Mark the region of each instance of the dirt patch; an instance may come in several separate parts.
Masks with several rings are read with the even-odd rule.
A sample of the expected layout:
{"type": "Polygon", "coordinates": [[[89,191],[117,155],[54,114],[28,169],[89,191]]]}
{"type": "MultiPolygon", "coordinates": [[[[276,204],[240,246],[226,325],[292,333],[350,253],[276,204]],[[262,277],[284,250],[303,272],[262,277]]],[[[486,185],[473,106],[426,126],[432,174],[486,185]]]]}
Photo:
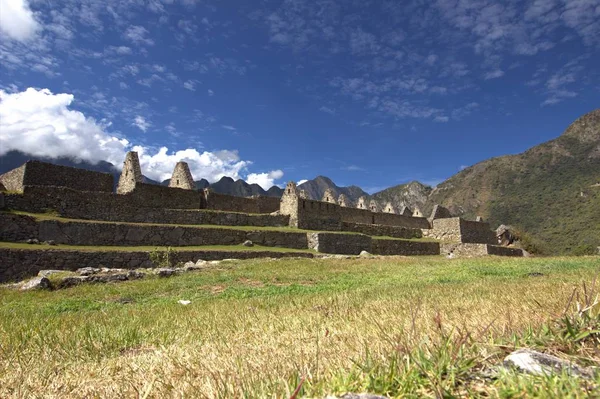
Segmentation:
{"type": "Polygon", "coordinates": [[[264,283],[262,281],[245,278],[240,278],[238,281],[243,284],[249,286],[259,288],[264,287],[264,283]]]}

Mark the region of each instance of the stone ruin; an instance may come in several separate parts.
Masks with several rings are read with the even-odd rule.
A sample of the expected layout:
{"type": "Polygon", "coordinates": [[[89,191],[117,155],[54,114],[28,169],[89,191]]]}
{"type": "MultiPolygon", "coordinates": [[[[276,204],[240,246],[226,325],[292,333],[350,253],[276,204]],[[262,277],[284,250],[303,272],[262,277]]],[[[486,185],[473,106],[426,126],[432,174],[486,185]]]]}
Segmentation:
{"type": "Polygon", "coordinates": [[[387,202],[385,206],[384,207],[383,212],[388,213],[394,214],[397,213],[395,208],[392,204],[391,202],[387,202]]]}
{"type": "Polygon", "coordinates": [[[413,216],[413,213],[409,207],[405,206],[403,206],[399,214],[401,215],[408,216],[413,216]]]}
{"type": "Polygon", "coordinates": [[[117,194],[124,194],[132,192],[135,188],[137,183],[143,183],[143,176],[141,170],[138,154],[137,152],[132,151],[127,153],[117,187],[117,194]]]}
{"type": "Polygon", "coordinates": [[[352,204],[348,197],[345,194],[341,193],[338,199],[338,204],[343,207],[352,207],[352,204]]]}
{"type": "MultiPolygon", "coordinates": [[[[0,176],[0,185],[4,191],[0,193],[0,242],[51,243],[61,245],[149,247],[158,245],[171,247],[234,246],[249,242],[258,246],[275,247],[334,254],[358,254],[364,251],[377,255],[432,255],[441,253],[467,256],[493,254],[497,255],[522,256],[522,250],[497,246],[497,237],[487,223],[452,216],[449,210],[439,205],[435,206],[429,218],[424,218],[417,208],[413,214],[405,207],[397,214],[389,202],[382,210],[376,201],[361,197],[354,207],[343,193],[337,199],[331,189],[326,192],[322,201],[312,200],[292,182],[287,183],[282,197],[238,197],[195,188],[193,177],[187,164],[181,161],[175,166],[169,187],[145,183],[137,154],[131,151],[126,157],[116,190],[113,175],[33,161],[0,176]],[[34,215],[48,212],[69,220],[40,218],[34,215]],[[412,240],[425,236],[436,241],[412,240]]],[[[135,268],[138,264],[150,267],[147,251],[78,251],[54,247],[50,250],[17,250],[0,246],[0,283],[21,277],[40,268],[76,270],[81,267],[135,268]]],[[[185,262],[193,259],[271,256],[269,250],[251,251],[237,249],[234,255],[229,252],[181,251],[177,260],[185,262]]],[[[289,252],[287,256],[316,256],[311,252],[289,252]]]]}
{"type": "Polygon", "coordinates": [[[368,209],[367,201],[366,197],[362,196],[358,199],[356,208],[361,209],[368,209]]]}
{"type": "Polygon", "coordinates": [[[196,188],[193,178],[188,165],[186,162],[178,162],[175,167],[171,178],[169,183],[169,187],[175,188],[179,188],[188,190],[192,190],[196,188]]]}
{"type": "Polygon", "coordinates": [[[322,200],[324,202],[332,203],[335,204],[337,203],[336,198],[335,192],[330,188],[328,188],[324,193],[322,200]]]}

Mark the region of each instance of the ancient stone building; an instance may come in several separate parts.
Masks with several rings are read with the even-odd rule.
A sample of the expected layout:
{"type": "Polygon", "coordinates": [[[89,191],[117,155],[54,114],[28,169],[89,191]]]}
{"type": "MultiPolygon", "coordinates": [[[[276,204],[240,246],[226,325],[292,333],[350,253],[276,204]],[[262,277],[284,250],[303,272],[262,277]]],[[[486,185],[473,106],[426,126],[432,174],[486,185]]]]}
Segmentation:
{"type": "Polygon", "coordinates": [[[328,188],[325,192],[322,198],[323,203],[324,202],[333,203],[337,203],[335,194],[331,188],[328,188]]]}
{"type": "Polygon", "coordinates": [[[306,199],[308,199],[308,194],[305,189],[300,189],[298,192],[298,194],[299,198],[306,199]]]}
{"type": "Polygon", "coordinates": [[[405,216],[413,216],[413,212],[412,211],[409,207],[405,206],[403,206],[399,214],[405,216]]]}
{"type": "Polygon", "coordinates": [[[346,195],[342,193],[339,197],[338,200],[338,204],[343,207],[351,207],[352,204],[351,203],[349,199],[346,195]]]}
{"type": "Polygon", "coordinates": [[[126,158],[124,162],[123,167],[118,184],[117,189],[117,194],[125,194],[133,191],[137,183],[143,183],[143,178],[139,160],[138,153],[134,151],[127,152],[126,158]]]}
{"type": "Polygon", "coordinates": [[[476,219],[477,222],[484,222],[483,218],[481,216],[477,216],[476,219]]]}
{"type": "Polygon", "coordinates": [[[356,208],[361,209],[368,209],[367,201],[366,197],[362,196],[358,199],[356,208]]]}
{"type": "Polygon", "coordinates": [[[412,215],[414,217],[423,217],[423,215],[419,208],[415,208],[415,209],[412,215]]]}
{"type": "Polygon", "coordinates": [[[432,221],[436,219],[451,218],[452,218],[450,211],[446,208],[440,205],[436,204],[433,209],[430,217],[429,220],[432,221]]]}
{"type": "Polygon", "coordinates": [[[388,213],[394,214],[396,213],[396,209],[394,207],[391,202],[388,202],[384,207],[383,212],[388,213]]]}
{"type": "Polygon", "coordinates": [[[185,162],[178,162],[175,167],[170,181],[169,183],[169,187],[174,188],[179,188],[184,189],[191,190],[195,189],[195,184],[191,173],[188,164],[185,162]]]}
{"type": "Polygon", "coordinates": [[[376,200],[372,199],[369,204],[369,210],[372,212],[380,212],[381,210],[380,206],[376,200]]]}

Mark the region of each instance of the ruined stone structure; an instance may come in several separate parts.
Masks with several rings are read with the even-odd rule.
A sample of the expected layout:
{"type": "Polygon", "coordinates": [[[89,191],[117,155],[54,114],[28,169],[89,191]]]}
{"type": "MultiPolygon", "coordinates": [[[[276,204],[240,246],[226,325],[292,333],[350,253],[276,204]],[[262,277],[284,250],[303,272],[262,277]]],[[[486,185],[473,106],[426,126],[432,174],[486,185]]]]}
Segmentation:
{"type": "MultiPolygon", "coordinates": [[[[41,268],[77,268],[83,266],[133,267],[148,260],[148,255],[129,252],[120,257],[112,253],[100,256],[83,251],[72,252],[42,249],[15,251],[2,246],[2,242],[51,242],[58,245],[87,246],[169,246],[178,247],[221,245],[236,246],[248,240],[265,247],[281,247],[293,250],[314,250],[318,252],[356,255],[363,251],[383,255],[428,255],[446,253],[468,256],[492,255],[522,256],[521,250],[496,246],[495,234],[486,223],[453,217],[446,208],[436,205],[429,219],[411,214],[410,209],[405,208],[398,214],[389,203],[383,208],[362,196],[354,208],[343,193],[337,201],[332,190],[328,190],[321,201],[308,199],[293,181],[288,183],[281,198],[255,196],[246,198],[216,193],[209,189],[197,190],[187,163],[181,162],[176,165],[169,187],[144,183],[138,156],[134,151],[127,154],[115,192],[112,175],[33,161],[0,176],[0,265],[0,283],[25,275],[41,268]],[[40,218],[39,214],[48,212],[71,220],[49,217],[40,218]],[[438,241],[432,242],[413,240],[422,236],[438,241]],[[54,264],[49,253],[54,253],[61,260],[54,264]],[[252,230],[252,226],[271,228],[252,230]]],[[[247,257],[244,253],[233,256],[239,258],[247,257]]]]}
{"type": "Polygon", "coordinates": [[[132,192],[135,188],[137,184],[143,182],[143,177],[140,166],[139,159],[137,152],[132,151],[127,153],[122,170],[118,184],[117,189],[117,194],[124,194],[132,192]]]}
{"type": "Polygon", "coordinates": [[[356,208],[361,209],[368,209],[367,201],[366,197],[362,196],[358,199],[357,203],[356,208]]]}
{"type": "Polygon", "coordinates": [[[423,215],[419,208],[415,208],[415,209],[412,215],[414,217],[423,217],[423,215]]]}
{"type": "Polygon", "coordinates": [[[176,165],[169,183],[169,187],[175,188],[179,188],[189,190],[195,190],[195,184],[191,173],[188,164],[185,162],[178,162],[176,165]]]}
{"type": "Polygon", "coordinates": [[[335,204],[337,203],[336,198],[336,196],[332,189],[328,188],[325,192],[321,201],[335,204]]]}
{"type": "Polygon", "coordinates": [[[413,212],[406,206],[404,206],[399,213],[400,215],[409,216],[413,216],[413,212]]]}
{"type": "Polygon", "coordinates": [[[344,194],[342,192],[339,197],[337,202],[340,206],[345,207],[350,207],[352,206],[351,202],[348,197],[344,194]]]}
{"type": "Polygon", "coordinates": [[[381,211],[380,206],[376,200],[372,199],[369,203],[369,210],[372,212],[379,212],[381,211]]]}
{"type": "Polygon", "coordinates": [[[397,213],[395,208],[394,207],[391,202],[388,202],[385,206],[383,210],[383,212],[387,213],[391,213],[393,214],[397,213]]]}

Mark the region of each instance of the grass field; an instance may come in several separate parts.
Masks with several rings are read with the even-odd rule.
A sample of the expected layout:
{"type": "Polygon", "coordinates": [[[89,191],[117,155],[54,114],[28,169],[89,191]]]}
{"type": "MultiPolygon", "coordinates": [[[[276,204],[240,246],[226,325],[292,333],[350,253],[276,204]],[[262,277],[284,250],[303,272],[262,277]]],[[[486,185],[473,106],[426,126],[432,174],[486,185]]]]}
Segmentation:
{"type": "Polygon", "coordinates": [[[536,348],[585,365],[600,365],[600,324],[597,307],[576,313],[576,304],[590,303],[595,298],[591,284],[600,269],[600,257],[446,259],[441,257],[395,258],[369,259],[312,259],[256,260],[222,263],[207,270],[166,279],[152,279],[114,284],[80,286],[55,292],[15,292],[0,288],[0,398],[59,397],[125,397],[289,397],[303,380],[298,396],[319,397],[347,392],[372,392],[398,397],[590,397],[599,394],[600,375],[590,382],[565,375],[536,377],[501,371],[494,379],[486,377],[512,349],[523,347],[536,348]],[[187,307],[177,302],[182,299],[192,301],[187,307]]]}

